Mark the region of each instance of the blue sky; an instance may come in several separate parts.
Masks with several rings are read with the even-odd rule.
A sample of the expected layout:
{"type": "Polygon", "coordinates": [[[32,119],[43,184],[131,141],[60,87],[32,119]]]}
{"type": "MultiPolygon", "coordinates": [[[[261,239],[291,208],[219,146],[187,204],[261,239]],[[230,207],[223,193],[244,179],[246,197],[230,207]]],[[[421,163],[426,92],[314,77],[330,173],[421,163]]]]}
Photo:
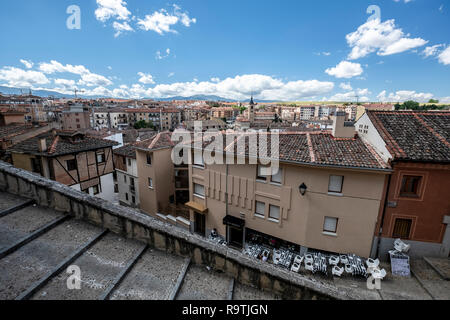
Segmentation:
{"type": "Polygon", "coordinates": [[[259,99],[292,101],[297,100],[329,100],[354,101],[357,94],[362,101],[400,101],[410,99],[427,102],[431,97],[450,103],[450,0],[388,0],[382,1],[348,0],[344,1],[258,0],[190,0],[171,2],[155,0],[45,0],[35,1],[16,0],[0,2],[0,25],[4,47],[0,52],[0,85],[38,89],[52,89],[69,94],[75,88],[83,90],[85,95],[104,95],[125,98],[187,96],[198,94],[212,94],[235,100],[246,99],[252,93],[259,99]],[[81,29],[68,29],[66,22],[71,15],[65,12],[70,5],[78,5],[81,15],[81,29]],[[374,16],[366,12],[370,5],[378,5],[380,16],[374,16]]]}

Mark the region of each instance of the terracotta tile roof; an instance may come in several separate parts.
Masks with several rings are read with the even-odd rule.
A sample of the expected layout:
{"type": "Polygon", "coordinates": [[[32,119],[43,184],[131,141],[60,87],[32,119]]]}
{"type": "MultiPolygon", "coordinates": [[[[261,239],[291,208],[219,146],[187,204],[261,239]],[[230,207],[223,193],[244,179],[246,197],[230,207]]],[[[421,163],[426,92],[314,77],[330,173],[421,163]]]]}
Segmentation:
{"type": "Polygon", "coordinates": [[[142,150],[149,151],[173,147],[175,144],[171,139],[171,135],[173,135],[169,132],[163,132],[157,134],[151,138],[135,144],[135,148],[142,150]]]}
{"type": "Polygon", "coordinates": [[[116,155],[118,155],[130,158],[136,159],[136,148],[134,144],[129,144],[122,147],[116,149],[112,152],[116,155]]]}
{"type": "Polygon", "coordinates": [[[117,145],[118,143],[113,141],[100,139],[96,138],[72,131],[58,131],[56,135],[51,132],[45,133],[29,139],[17,144],[9,150],[13,152],[45,156],[58,156],[94,150],[111,147],[117,145]],[[38,143],[40,139],[46,139],[47,151],[43,152],[39,151],[38,143]],[[71,139],[76,135],[80,139],[71,139]]]}
{"type": "MultiPolygon", "coordinates": [[[[289,162],[325,166],[335,166],[351,168],[372,169],[382,170],[390,168],[389,165],[382,161],[373,149],[358,137],[347,139],[340,139],[334,138],[330,132],[322,131],[318,132],[301,132],[291,133],[287,132],[279,133],[279,160],[282,162],[289,162]]],[[[256,150],[259,150],[259,158],[271,158],[271,140],[273,133],[260,134],[252,133],[246,133],[244,134],[237,134],[233,143],[227,145],[226,134],[222,136],[224,140],[223,144],[225,152],[233,152],[237,155],[253,158],[257,156],[256,150]],[[256,139],[257,143],[257,149],[250,149],[250,139],[256,139]],[[239,153],[238,150],[239,143],[245,143],[244,152],[239,153]],[[267,144],[260,143],[261,138],[264,134],[267,139],[267,144]]],[[[212,151],[213,144],[210,142],[203,142],[203,148],[207,148],[209,144],[212,151]]]]}
{"type": "Polygon", "coordinates": [[[368,111],[367,114],[381,136],[386,143],[388,149],[393,156],[395,160],[399,160],[429,162],[450,162],[450,112],[446,111],[433,112],[391,111],[368,111]]]}

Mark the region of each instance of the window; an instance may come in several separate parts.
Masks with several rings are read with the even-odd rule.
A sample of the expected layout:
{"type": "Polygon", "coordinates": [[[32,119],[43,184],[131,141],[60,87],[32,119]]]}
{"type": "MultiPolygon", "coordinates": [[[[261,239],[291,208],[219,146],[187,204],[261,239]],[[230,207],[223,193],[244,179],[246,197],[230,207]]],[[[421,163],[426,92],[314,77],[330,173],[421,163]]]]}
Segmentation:
{"type": "Polygon", "coordinates": [[[123,165],[126,165],[126,158],[124,157],[122,157],[123,165]]]}
{"type": "Polygon", "coordinates": [[[392,236],[393,238],[408,239],[410,238],[410,234],[412,222],[412,220],[408,219],[396,219],[395,221],[394,228],[392,236]]]}
{"type": "Polygon", "coordinates": [[[97,162],[100,163],[104,163],[106,160],[105,154],[104,153],[101,153],[97,154],[97,162]]]}
{"type": "Polygon", "coordinates": [[[135,182],[134,178],[130,178],[130,184],[131,186],[135,186],[135,182]]]}
{"type": "Polygon", "coordinates": [[[77,163],[76,159],[71,159],[73,160],[67,160],[66,162],[68,172],[69,171],[77,170],[77,163]]]}
{"type": "Polygon", "coordinates": [[[127,183],[127,176],[124,175],[124,183],[127,183]]]}
{"type": "Polygon", "coordinates": [[[332,175],[330,176],[329,185],[329,190],[327,190],[331,193],[342,193],[343,187],[343,183],[344,177],[342,176],[336,176],[332,175]]]}
{"type": "Polygon", "coordinates": [[[146,157],[147,161],[147,165],[152,165],[152,159],[151,154],[148,153],[146,157]]]}
{"type": "Polygon", "coordinates": [[[257,173],[257,180],[261,180],[266,181],[267,179],[267,173],[270,172],[270,167],[259,165],[258,164],[257,173]]]}
{"type": "Polygon", "coordinates": [[[194,195],[198,197],[203,198],[205,197],[205,190],[204,186],[203,186],[199,184],[194,183],[194,195]]]}
{"type": "Polygon", "coordinates": [[[131,166],[131,159],[128,159],[128,166],[131,166]]]}
{"type": "Polygon", "coordinates": [[[132,196],[132,203],[135,204],[136,202],[135,196],[132,196]]]}
{"type": "Polygon", "coordinates": [[[337,232],[338,218],[326,217],[325,216],[323,231],[325,232],[334,233],[334,234],[337,232]]]}
{"type": "Polygon", "coordinates": [[[264,203],[257,201],[256,200],[255,211],[255,216],[265,218],[265,203],[264,203]]]}
{"type": "Polygon", "coordinates": [[[277,174],[271,176],[271,181],[272,183],[281,184],[282,182],[282,177],[283,169],[281,168],[279,168],[277,174]]]}
{"type": "Polygon", "coordinates": [[[129,201],[129,197],[128,193],[125,193],[126,202],[127,201],[129,201]]]}
{"type": "Polygon", "coordinates": [[[38,158],[31,158],[31,160],[32,172],[40,174],[42,173],[41,162],[42,161],[38,158]]]}
{"type": "Polygon", "coordinates": [[[153,189],[153,182],[152,178],[148,178],[148,184],[149,188],[153,189]]]}
{"type": "Polygon", "coordinates": [[[269,216],[270,219],[278,221],[280,220],[280,207],[278,206],[270,205],[269,216]]]}
{"type": "Polygon", "coordinates": [[[95,185],[97,186],[93,186],[93,191],[94,195],[98,195],[100,193],[100,189],[99,185],[95,185]]]}
{"type": "Polygon", "coordinates": [[[204,167],[203,155],[202,152],[198,151],[194,151],[194,164],[195,166],[204,167]]]}
{"type": "Polygon", "coordinates": [[[404,176],[402,182],[402,184],[400,192],[400,196],[409,197],[419,197],[419,187],[422,177],[418,176],[404,176]]]}

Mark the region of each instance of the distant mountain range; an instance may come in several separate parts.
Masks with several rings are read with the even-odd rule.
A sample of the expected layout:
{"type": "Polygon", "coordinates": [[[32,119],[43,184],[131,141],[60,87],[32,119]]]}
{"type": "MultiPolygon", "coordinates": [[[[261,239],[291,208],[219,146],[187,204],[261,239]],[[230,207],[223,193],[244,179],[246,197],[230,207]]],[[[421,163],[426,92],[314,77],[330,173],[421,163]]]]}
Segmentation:
{"type": "MultiPolygon", "coordinates": [[[[210,101],[225,102],[236,101],[234,100],[228,99],[213,95],[195,95],[187,97],[177,96],[166,98],[157,98],[159,99],[149,97],[145,99],[152,99],[158,101],[186,100],[203,101],[210,101]]],[[[62,94],[58,92],[49,90],[32,90],[32,94],[38,96],[43,97],[66,98],[71,99],[75,98],[75,95],[66,94],[62,94]]],[[[0,94],[10,95],[14,94],[16,95],[25,94],[29,94],[29,89],[23,89],[10,87],[0,86],[0,94]]],[[[112,97],[100,96],[87,96],[79,95],[79,98],[93,99],[108,98],[112,97]]],[[[266,103],[275,102],[277,101],[259,100],[255,99],[255,102],[260,103],[266,103]]],[[[251,100],[249,99],[240,102],[248,102],[251,100]]]]}

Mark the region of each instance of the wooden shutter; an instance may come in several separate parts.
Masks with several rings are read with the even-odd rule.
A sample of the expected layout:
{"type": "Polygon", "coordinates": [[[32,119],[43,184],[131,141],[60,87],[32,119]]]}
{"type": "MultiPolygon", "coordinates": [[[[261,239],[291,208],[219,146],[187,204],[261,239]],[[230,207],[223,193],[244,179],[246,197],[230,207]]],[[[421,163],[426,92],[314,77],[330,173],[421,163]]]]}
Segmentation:
{"type": "Polygon", "coordinates": [[[408,219],[396,219],[395,221],[394,230],[392,236],[393,238],[408,239],[410,238],[410,233],[412,222],[412,220],[408,219]]]}

